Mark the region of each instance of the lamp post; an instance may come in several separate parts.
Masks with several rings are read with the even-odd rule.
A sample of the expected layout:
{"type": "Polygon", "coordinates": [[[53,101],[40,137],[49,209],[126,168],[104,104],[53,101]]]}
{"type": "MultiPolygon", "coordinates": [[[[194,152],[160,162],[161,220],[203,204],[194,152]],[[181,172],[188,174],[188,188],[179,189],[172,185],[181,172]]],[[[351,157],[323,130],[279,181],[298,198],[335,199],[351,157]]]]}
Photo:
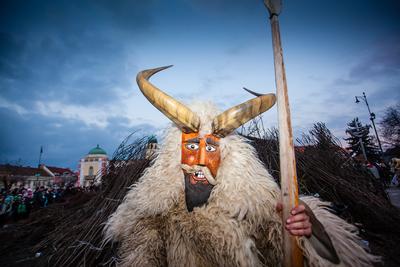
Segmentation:
{"type": "Polygon", "coordinates": [[[370,119],[372,123],[375,133],[378,143],[381,153],[383,153],[383,152],[380,140],[376,129],[374,121],[376,117],[375,113],[371,112],[367,99],[365,92],[364,91],[362,96],[355,96],[356,101],[355,102],[356,104],[360,103],[360,99],[364,101],[367,107],[370,117],[370,119]]]}

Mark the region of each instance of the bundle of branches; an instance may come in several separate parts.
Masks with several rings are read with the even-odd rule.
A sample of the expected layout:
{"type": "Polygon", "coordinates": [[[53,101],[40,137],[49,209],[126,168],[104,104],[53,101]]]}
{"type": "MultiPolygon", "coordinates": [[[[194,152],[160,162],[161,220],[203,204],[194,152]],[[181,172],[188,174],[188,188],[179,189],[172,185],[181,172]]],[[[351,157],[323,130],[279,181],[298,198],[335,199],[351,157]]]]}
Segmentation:
{"type": "MultiPolygon", "coordinates": [[[[390,261],[398,261],[391,252],[395,251],[400,239],[400,229],[397,225],[400,221],[400,213],[389,201],[382,185],[372,174],[352,159],[340,145],[339,140],[333,136],[323,123],[317,123],[308,134],[304,134],[295,149],[300,193],[308,195],[318,195],[324,200],[332,202],[338,207],[342,207],[340,215],[347,220],[360,225],[365,233],[365,237],[377,247],[376,253],[385,254],[389,258],[393,257],[390,261]]],[[[279,155],[277,130],[272,130],[261,138],[246,136],[251,140],[261,159],[274,177],[279,183],[279,155]]]]}
{"type": "Polygon", "coordinates": [[[45,238],[33,248],[33,252],[40,252],[44,255],[38,259],[35,264],[37,266],[96,266],[115,265],[116,258],[115,251],[116,245],[107,244],[103,245],[102,242],[103,237],[102,233],[104,224],[110,215],[114,212],[125,196],[129,187],[137,181],[143,171],[149,164],[149,159],[145,157],[145,151],[148,139],[144,138],[137,139],[131,142],[132,136],[129,136],[118,148],[109,164],[107,175],[102,178],[102,184],[99,192],[75,214],[70,214],[59,219],[60,225],[45,238]]]}

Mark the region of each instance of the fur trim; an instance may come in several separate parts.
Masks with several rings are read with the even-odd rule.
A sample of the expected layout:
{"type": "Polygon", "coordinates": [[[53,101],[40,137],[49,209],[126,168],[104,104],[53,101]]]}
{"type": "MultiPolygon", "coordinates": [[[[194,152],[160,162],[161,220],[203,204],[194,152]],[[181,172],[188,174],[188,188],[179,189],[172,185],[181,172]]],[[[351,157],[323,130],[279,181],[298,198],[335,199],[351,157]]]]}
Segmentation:
{"type": "Polygon", "coordinates": [[[299,244],[306,258],[309,266],[322,266],[326,267],[333,266],[337,267],[340,266],[363,267],[373,266],[375,262],[380,262],[381,258],[370,254],[365,251],[362,244],[361,239],[358,235],[358,229],[337,216],[333,214],[329,211],[329,202],[323,202],[313,197],[303,197],[302,199],[312,210],[315,215],[322,224],[330,237],[338,255],[340,260],[340,264],[333,264],[326,260],[318,256],[308,239],[304,237],[300,238],[299,244]]]}
{"type": "Polygon", "coordinates": [[[105,235],[106,239],[119,240],[125,237],[130,233],[133,226],[142,218],[163,215],[170,210],[172,206],[177,204],[179,196],[184,190],[183,174],[180,168],[180,131],[176,127],[172,127],[165,139],[164,145],[155,157],[150,167],[146,169],[143,175],[136,184],[132,185],[123,202],[109,219],[106,225],[106,231],[105,235]]]}
{"type": "MultiPolygon", "coordinates": [[[[187,213],[184,196],[184,179],[180,164],[181,152],[181,131],[172,125],[166,136],[160,151],[150,166],[136,184],[131,187],[123,202],[109,219],[105,228],[105,240],[121,241],[119,252],[122,259],[121,266],[145,266],[150,265],[161,266],[167,264],[171,266],[279,266],[282,257],[281,220],[275,210],[276,204],[280,197],[280,191],[273,179],[256,155],[254,148],[241,137],[233,134],[221,139],[221,164],[215,178],[216,182],[207,204],[201,207],[194,208],[193,212],[187,213]]],[[[340,248],[337,253],[344,253],[343,263],[359,266],[367,266],[374,259],[358,246],[356,234],[350,232],[355,228],[319,207],[318,205],[309,204],[316,209],[316,214],[332,233],[332,238],[340,248]],[[362,259],[355,255],[348,255],[350,251],[362,255],[362,259]],[[359,265],[353,263],[359,261],[359,265]],[[343,239],[339,238],[342,233],[343,239]]],[[[203,104],[190,106],[202,119],[200,134],[210,133],[212,119],[220,113],[211,104],[203,104]]],[[[306,240],[301,242],[313,266],[327,266],[312,250],[306,240]]]]}

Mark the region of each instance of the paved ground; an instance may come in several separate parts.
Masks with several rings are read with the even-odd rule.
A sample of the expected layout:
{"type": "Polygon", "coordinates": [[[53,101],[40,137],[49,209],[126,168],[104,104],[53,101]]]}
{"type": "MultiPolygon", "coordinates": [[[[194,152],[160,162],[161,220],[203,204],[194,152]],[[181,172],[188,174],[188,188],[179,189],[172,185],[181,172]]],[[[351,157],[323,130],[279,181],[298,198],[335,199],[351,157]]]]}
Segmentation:
{"type": "Polygon", "coordinates": [[[394,187],[392,186],[386,190],[388,194],[393,205],[399,208],[400,208],[400,187],[394,187]]]}

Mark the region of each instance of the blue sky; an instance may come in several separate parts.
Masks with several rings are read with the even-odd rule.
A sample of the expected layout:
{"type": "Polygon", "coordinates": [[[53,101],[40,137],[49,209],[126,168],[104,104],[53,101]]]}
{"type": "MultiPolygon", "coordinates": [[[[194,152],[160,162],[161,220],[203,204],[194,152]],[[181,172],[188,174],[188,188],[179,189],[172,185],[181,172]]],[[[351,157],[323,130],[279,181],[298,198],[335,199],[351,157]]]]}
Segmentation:
{"type": "MultiPolygon", "coordinates": [[[[251,98],[241,88],[245,86],[253,90],[266,93],[275,91],[271,34],[267,13],[261,0],[241,1],[229,0],[172,0],[122,1],[83,0],[79,1],[2,1],[0,11],[0,162],[19,163],[33,166],[37,164],[40,146],[44,147],[43,163],[76,169],[78,160],[99,143],[110,156],[125,136],[134,131],[159,134],[170,122],[144,99],[135,82],[136,73],[143,69],[173,64],[175,66],[155,76],[151,82],[187,104],[196,99],[212,100],[223,110],[251,98]]],[[[366,92],[372,111],[376,113],[378,122],[386,108],[400,101],[400,3],[394,0],[320,1],[316,0],[288,1],[284,3],[280,21],[294,131],[296,136],[309,129],[316,122],[325,122],[335,135],[343,137],[347,122],[358,116],[363,123],[368,123],[368,114],[364,103],[354,104],[354,96],[366,92]]],[[[266,127],[276,126],[277,116],[275,107],[263,116],[266,127]]]]}

